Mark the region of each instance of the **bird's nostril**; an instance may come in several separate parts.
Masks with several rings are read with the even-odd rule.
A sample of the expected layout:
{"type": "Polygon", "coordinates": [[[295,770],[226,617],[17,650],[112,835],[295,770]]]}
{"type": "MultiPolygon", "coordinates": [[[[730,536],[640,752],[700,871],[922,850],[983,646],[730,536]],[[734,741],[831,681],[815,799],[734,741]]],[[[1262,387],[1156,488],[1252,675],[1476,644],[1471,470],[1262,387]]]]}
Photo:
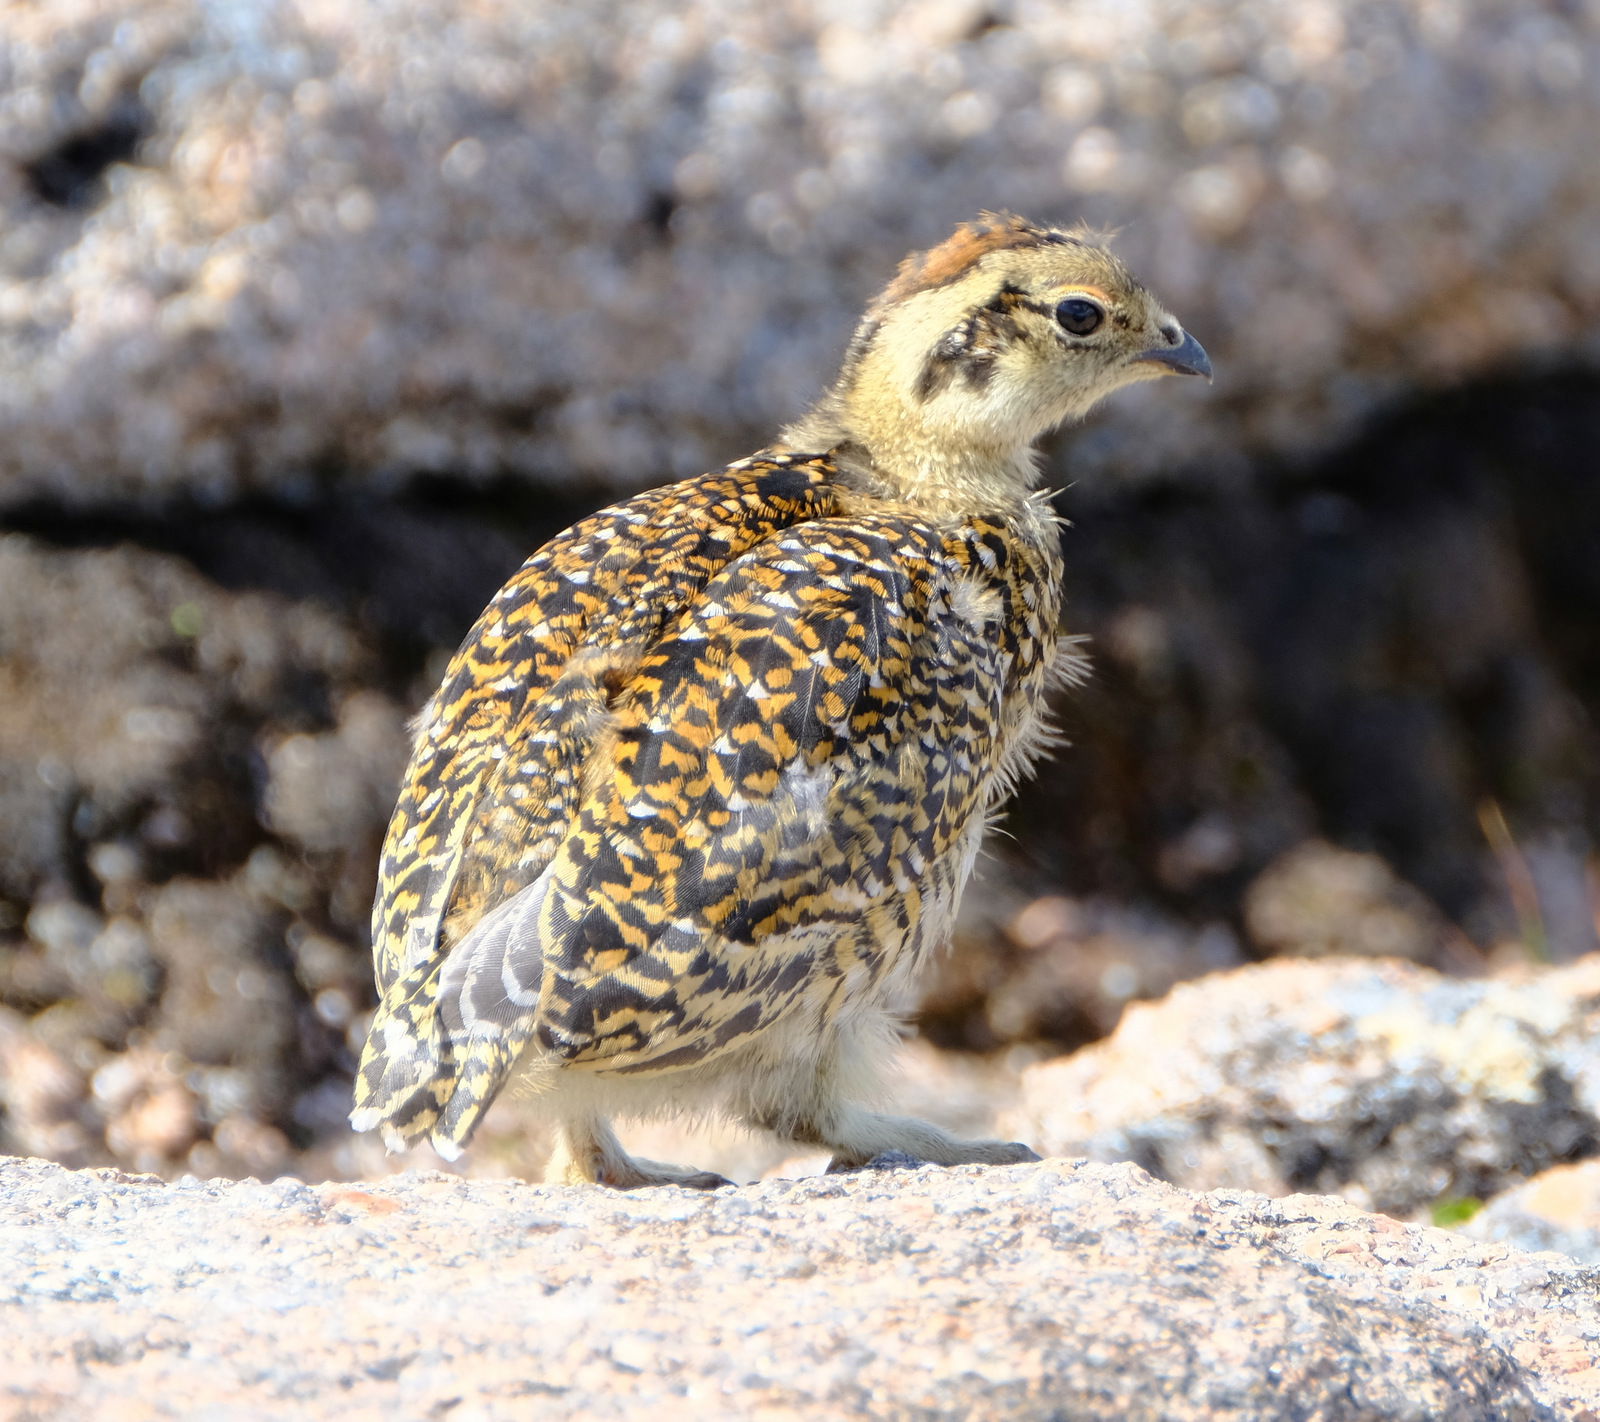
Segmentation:
{"type": "Polygon", "coordinates": [[[1162,328],[1161,333],[1168,345],[1177,346],[1181,339],[1181,330],[1175,325],[1170,325],[1162,328]]]}

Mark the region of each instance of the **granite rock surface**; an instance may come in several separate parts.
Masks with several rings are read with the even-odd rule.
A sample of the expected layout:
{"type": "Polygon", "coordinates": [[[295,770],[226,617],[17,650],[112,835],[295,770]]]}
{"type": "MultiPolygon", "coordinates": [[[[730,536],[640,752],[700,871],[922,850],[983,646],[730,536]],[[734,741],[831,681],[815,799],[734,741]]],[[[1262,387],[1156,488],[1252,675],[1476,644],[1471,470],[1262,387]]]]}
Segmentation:
{"type": "Polygon", "coordinates": [[[1274,1202],[1246,1192],[1191,1193],[1156,1183],[1137,1168],[1051,1161],[1014,1169],[884,1170],[695,1194],[668,1188],[631,1195],[418,1175],[370,1185],[155,1180],[12,1159],[0,1163],[0,1406],[8,1417],[154,1419],[271,1415],[619,1418],[639,1416],[969,1418],[1285,1419],[1592,1420],[1600,1403],[1600,1316],[1590,1271],[1557,1254],[1532,1254],[1365,1214],[1340,1201],[1304,1196],[1274,1202]]]}

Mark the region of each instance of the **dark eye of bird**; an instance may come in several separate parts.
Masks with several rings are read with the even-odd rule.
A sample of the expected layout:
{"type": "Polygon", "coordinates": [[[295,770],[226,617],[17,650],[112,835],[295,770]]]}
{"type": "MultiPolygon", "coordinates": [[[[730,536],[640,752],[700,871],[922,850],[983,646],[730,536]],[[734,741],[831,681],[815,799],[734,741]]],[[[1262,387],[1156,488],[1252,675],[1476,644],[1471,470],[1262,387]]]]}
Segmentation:
{"type": "Polygon", "coordinates": [[[1098,328],[1104,319],[1104,311],[1092,301],[1078,297],[1070,297],[1060,302],[1056,309],[1056,318],[1063,329],[1072,334],[1081,336],[1090,334],[1098,328]]]}

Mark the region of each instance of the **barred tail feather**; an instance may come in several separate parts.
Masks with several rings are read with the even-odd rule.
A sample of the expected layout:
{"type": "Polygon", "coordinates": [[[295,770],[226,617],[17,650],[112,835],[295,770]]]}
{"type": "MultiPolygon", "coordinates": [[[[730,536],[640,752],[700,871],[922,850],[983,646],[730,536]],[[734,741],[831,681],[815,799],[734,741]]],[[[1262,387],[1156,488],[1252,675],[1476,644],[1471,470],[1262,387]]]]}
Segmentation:
{"type": "Polygon", "coordinates": [[[542,967],[536,928],[549,881],[545,875],[489,912],[440,962],[422,965],[395,985],[373,1022],[357,1077],[355,1109],[350,1118],[355,1130],[381,1129],[391,1149],[402,1149],[425,1138],[447,1159],[458,1158],[486,1110],[500,1092],[532,1034],[536,1020],[542,967]]]}
{"type": "Polygon", "coordinates": [[[452,1091],[437,1112],[428,1137],[436,1152],[448,1159],[458,1159],[479,1123],[509,1079],[514,1066],[531,1034],[531,1019],[520,1029],[499,1028],[473,1034],[468,1040],[455,1043],[460,1063],[452,1091]]]}
{"type": "Polygon", "coordinates": [[[355,1081],[351,1125],[357,1132],[380,1128],[390,1149],[397,1150],[427,1136],[452,1090],[456,1075],[454,1047],[434,1008],[438,965],[423,965],[398,983],[379,1008],[369,1031],[355,1081]]]}
{"type": "Polygon", "coordinates": [[[454,1088],[441,1106],[430,1140],[449,1159],[460,1153],[484,1113],[502,1089],[536,1026],[543,970],[538,924],[551,880],[549,871],[490,911],[451,950],[439,979],[437,999],[440,1018],[448,1030],[457,1066],[454,1088]]]}

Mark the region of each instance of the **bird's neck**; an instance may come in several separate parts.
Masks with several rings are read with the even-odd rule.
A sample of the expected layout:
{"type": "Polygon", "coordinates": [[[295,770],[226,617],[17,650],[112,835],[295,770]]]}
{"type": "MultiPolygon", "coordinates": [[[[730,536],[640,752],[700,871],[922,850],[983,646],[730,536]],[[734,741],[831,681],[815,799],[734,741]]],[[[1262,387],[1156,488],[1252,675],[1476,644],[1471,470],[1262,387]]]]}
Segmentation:
{"type": "Polygon", "coordinates": [[[1027,505],[1040,480],[1032,446],[977,440],[958,428],[930,425],[921,412],[902,401],[886,399],[852,400],[849,392],[836,389],[782,433],[783,443],[801,450],[833,453],[845,479],[865,492],[913,505],[940,516],[967,517],[1008,513],[1027,505]]]}

